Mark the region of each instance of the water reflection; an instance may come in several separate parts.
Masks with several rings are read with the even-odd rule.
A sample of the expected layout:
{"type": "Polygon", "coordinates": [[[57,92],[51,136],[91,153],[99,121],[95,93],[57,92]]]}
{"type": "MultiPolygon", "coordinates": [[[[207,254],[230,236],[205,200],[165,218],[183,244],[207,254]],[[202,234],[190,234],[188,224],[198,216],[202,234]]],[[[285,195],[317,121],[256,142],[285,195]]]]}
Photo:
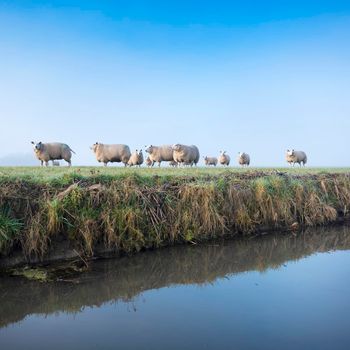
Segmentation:
{"type": "Polygon", "coordinates": [[[317,252],[350,249],[350,229],[346,227],[335,227],[337,228],[311,230],[300,235],[284,234],[272,235],[250,239],[244,239],[194,246],[181,246],[142,253],[132,257],[99,261],[92,264],[89,271],[80,276],[74,283],[65,283],[59,282],[43,284],[19,278],[0,277],[0,328],[19,321],[31,314],[41,314],[48,315],[59,311],[68,312],[79,312],[86,306],[99,306],[106,302],[119,301],[129,301],[146,290],[155,289],[176,284],[199,284],[214,283],[217,279],[247,271],[255,270],[260,271],[277,268],[289,261],[296,260],[317,252]]]}

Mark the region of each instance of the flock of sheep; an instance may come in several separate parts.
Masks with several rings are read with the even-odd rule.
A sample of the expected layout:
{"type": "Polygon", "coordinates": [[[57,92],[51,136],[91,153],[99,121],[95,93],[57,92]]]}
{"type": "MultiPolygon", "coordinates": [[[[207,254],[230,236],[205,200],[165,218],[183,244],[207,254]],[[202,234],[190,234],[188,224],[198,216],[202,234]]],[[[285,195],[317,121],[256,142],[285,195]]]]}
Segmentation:
{"type": "MultiPolygon", "coordinates": [[[[105,167],[110,162],[122,162],[126,166],[140,166],[145,162],[148,167],[153,167],[156,162],[160,166],[162,162],[169,162],[169,165],[174,167],[179,166],[191,166],[195,165],[199,162],[200,156],[199,149],[194,145],[186,145],[180,144],[156,146],[150,145],[145,147],[145,152],[149,154],[145,160],[143,155],[142,150],[136,150],[131,154],[129,146],[122,144],[103,144],[97,142],[90,147],[95,155],[98,162],[104,163],[105,167]]],[[[59,165],[58,160],[65,160],[71,167],[71,161],[72,153],[76,153],[66,144],[62,143],[44,143],[40,142],[36,143],[32,141],[33,146],[36,157],[41,161],[41,165],[48,165],[50,160],[55,165],[59,165]]],[[[287,150],[286,155],[286,161],[294,166],[296,162],[304,167],[308,159],[304,151],[287,150]]],[[[229,166],[230,162],[230,156],[224,151],[220,151],[219,157],[204,157],[205,166],[215,166],[218,164],[225,166],[229,166]]],[[[238,152],[238,164],[244,167],[250,165],[250,156],[244,152],[238,152]]]]}

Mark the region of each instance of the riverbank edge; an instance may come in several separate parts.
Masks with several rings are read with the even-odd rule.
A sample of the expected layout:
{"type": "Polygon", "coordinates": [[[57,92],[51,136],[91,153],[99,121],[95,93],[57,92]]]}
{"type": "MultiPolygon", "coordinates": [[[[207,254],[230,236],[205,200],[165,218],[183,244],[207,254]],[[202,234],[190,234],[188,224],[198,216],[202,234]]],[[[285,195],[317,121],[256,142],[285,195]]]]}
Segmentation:
{"type": "MultiPolygon", "coordinates": [[[[86,266],[92,261],[103,259],[109,259],[120,258],[128,255],[124,252],[116,251],[115,249],[106,247],[100,245],[95,248],[93,256],[82,256],[74,247],[70,247],[70,242],[67,240],[63,241],[60,240],[52,242],[49,252],[43,257],[35,256],[37,257],[26,258],[21,251],[15,251],[9,256],[0,258],[0,274],[6,275],[13,274],[14,269],[29,268],[34,268],[42,266],[47,266],[56,265],[60,267],[60,264],[78,262],[86,266]]],[[[248,239],[258,238],[267,235],[272,235],[277,233],[285,235],[293,233],[295,236],[303,234],[307,227],[296,230],[292,228],[283,230],[271,229],[263,227],[251,234],[248,239]]],[[[219,238],[214,238],[198,243],[199,244],[218,243],[224,241],[233,241],[237,239],[248,238],[244,236],[228,234],[219,238]]],[[[350,215],[346,217],[338,217],[336,221],[328,224],[322,227],[333,227],[350,226],[350,215]]],[[[149,250],[160,249],[165,249],[175,245],[170,245],[157,248],[149,248],[141,250],[141,251],[129,254],[132,255],[149,250]]],[[[181,242],[183,243],[177,243],[176,246],[198,244],[196,243],[181,242]]]]}
{"type": "Polygon", "coordinates": [[[0,228],[5,235],[1,242],[0,269],[14,266],[42,264],[75,259],[88,260],[100,256],[109,257],[135,253],[141,250],[157,248],[182,243],[196,244],[204,241],[234,237],[238,235],[255,235],[267,232],[298,230],[311,226],[321,226],[344,222],[349,219],[350,193],[350,174],[329,174],[305,175],[263,172],[248,172],[239,174],[225,174],[217,176],[193,177],[161,176],[147,177],[135,174],[122,177],[107,177],[100,176],[82,177],[74,174],[59,181],[38,183],[18,179],[9,181],[1,178],[0,197],[1,213],[0,228]]]}

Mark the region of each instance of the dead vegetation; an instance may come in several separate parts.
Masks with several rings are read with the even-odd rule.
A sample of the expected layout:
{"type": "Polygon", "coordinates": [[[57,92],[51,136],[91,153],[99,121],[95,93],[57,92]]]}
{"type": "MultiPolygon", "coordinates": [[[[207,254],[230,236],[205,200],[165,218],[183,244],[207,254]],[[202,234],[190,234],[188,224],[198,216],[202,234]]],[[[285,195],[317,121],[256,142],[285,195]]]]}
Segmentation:
{"type": "Polygon", "coordinates": [[[305,174],[267,173],[259,172],[221,174],[216,176],[195,177],[161,176],[145,177],[133,174],[120,177],[91,176],[87,177],[77,176],[65,177],[63,182],[55,181],[40,183],[31,182],[27,180],[2,180],[0,190],[0,254],[7,255],[14,250],[21,250],[25,256],[45,256],[53,240],[61,239],[68,240],[73,248],[84,256],[93,256],[96,245],[101,244],[118,252],[130,253],[147,248],[151,248],[183,242],[197,242],[228,235],[251,234],[262,229],[288,229],[294,227],[322,225],[336,221],[339,217],[347,215],[350,202],[350,177],[346,174],[305,174]]]}

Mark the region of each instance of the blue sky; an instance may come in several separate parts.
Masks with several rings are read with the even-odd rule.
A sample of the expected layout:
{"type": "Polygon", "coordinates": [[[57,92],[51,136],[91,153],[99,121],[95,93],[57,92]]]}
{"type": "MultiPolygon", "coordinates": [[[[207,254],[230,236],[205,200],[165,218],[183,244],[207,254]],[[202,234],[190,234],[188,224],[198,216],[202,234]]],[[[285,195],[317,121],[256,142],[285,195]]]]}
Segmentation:
{"type": "Polygon", "coordinates": [[[235,157],[238,151],[250,152],[253,166],[284,166],[284,152],[286,148],[304,149],[309,157],[309,164],[315,166],[349,166],[350,94],[350,3],[345,1],[222,1],[208,2],[184,1],[0,1],[0,117],[1,121],[0,158],[16,155],[23,163],[27,153],[31,154],[30,140],[67,142],[78,153],[72,161],[76,164],[96,164],[89,146],[96,141],[108,143],[128,143],[133,150],[147,144],[178,143],[198,144],[202,155],[216,155],[222,148],[235,157]]]}

